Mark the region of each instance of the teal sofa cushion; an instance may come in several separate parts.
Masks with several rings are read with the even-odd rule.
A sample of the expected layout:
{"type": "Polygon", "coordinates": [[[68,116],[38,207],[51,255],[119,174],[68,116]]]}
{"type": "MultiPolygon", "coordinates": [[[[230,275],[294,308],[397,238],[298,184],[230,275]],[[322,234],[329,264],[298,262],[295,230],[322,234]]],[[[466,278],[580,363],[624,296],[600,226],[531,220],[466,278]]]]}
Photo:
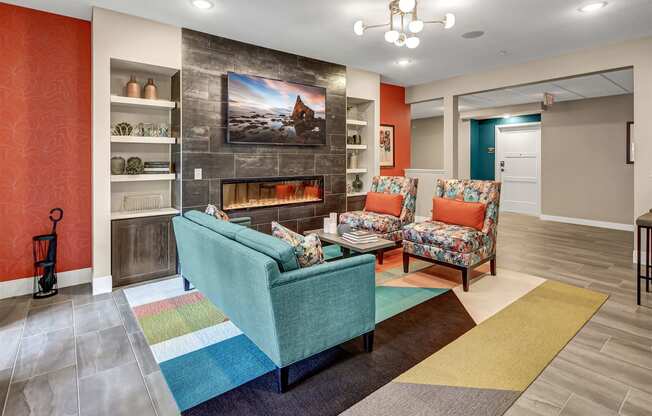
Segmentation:
{"type": "Polygon", "coordinates": [[[279,265],[280,270],[285,272],[295,270],[300,267],[293,248],[286,242],[278,238],[248,228],[240,227],[244,229],[236,233],[235,238],[236,241],[248,247],[266,255],[274,259],[279,265]]]}
{"type": "Polygon", "coordinates": [[[192,210],[185,213],[184,216],[195,223],[208,228],[229,239],[234,240],[237,233],[247,228],[246,227],[226,221],[219,220],[212,216],[201,212],[192,210]]]}

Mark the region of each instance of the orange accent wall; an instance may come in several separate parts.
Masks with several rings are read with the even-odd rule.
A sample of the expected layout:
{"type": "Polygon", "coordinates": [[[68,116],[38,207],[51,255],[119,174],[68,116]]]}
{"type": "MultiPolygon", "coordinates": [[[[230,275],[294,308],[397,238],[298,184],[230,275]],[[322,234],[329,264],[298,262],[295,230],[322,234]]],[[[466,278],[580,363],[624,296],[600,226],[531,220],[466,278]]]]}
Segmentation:
{"type": "Polygon", "coordinates": [[[395,166],[392,168],[383,168],[382,166],[380,171],[381,175],[390,176],[390,175],[403,176],[405,169],[409,168],[411,161],[411,142],[410,138],[411,130],[411,117],[410,106],[405,103],[405,87],[381,83],[380,86],[380,124],[387,124],[395,126],[395,166]]]}
{"type": "Polygon", "coordinates": [[[57,230],[59,235],[58,272],[91,267],[91,27],[90,22],[0,3],[0,126],[0,282],[33,275],[31,236],[50,232],[49,210],[54,207],[62,207],[65,215],[57,230]]]}

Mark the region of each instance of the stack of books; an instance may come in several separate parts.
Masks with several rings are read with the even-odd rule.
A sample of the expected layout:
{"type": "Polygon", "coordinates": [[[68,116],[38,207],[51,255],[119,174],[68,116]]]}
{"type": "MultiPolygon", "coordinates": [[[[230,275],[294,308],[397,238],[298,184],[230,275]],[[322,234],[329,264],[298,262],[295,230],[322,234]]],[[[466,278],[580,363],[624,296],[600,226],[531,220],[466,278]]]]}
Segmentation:
{"type": "Polygon", "coordinates": [[[165,174],[170,173],[170,163],[167,161],[145,161],[144,164],[144,173],[149,174],[165,174]]]}
{"type": "Polygon", "coordinates": [[[342,235],[342,238],[347,241],[354,244],[364,244],[376,242],[378,238],[374,233],[367,231],[350,231],[352,232],[347,232],[342,235]]]}

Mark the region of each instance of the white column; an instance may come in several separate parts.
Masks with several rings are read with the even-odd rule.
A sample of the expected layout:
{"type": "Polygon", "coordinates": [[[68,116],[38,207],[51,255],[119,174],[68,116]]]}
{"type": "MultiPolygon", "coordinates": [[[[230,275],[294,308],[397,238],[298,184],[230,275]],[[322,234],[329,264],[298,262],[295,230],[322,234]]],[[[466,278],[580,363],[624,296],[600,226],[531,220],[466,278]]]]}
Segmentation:
{"type": "Polygon", "coordinates": [[[457,168],[457,151],[458,129],[459,120],[458,101],[458,97],[453,95],[448,95],[444,97],[444,130],[443,141],[444,163],[444,168],[448,177],[453,178],[458,177],[457,168]]]}

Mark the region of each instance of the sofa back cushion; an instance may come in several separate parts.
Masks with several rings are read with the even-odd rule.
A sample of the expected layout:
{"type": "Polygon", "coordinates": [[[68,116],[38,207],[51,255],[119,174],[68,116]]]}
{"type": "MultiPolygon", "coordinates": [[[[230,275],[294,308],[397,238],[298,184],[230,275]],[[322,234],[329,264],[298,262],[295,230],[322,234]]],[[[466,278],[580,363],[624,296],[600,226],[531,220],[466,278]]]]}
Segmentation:
{"type": "Polygon", "coordinates": [[[293,247],[286,242],[280,239],[245,227],[241,227],[244,228],[235,235],[235,240],[240,243],[250,248],[269,256],[277,262],[281,271],[285,272],[298,269],[299,265],[293,247]]]}
{"type": "Polygon", "coordinates": [[[479,202],[466,202],[459,200],[435,197],[433,200],[433,220],[456,225],[471,227],[481,231],[484,225],[486,205],[479,202]]]}
{"type": "Polygon", "coordinates": [[[369,192],[366,198],[365,211],[368,211],[380,214],[388,214],[397,217],[401,215],[403,204],[403,195],[399,194],[382,193],[374,192],[369,192]]]}
{"type": "Polygon", "coordinates": [[[184,216],[195,223],[208,228],[229,239],[234,240],[237,233],[247,228],[246,227],[232,223],[228,221],[218,219],[211,215],[193,210],[185,213],[184,216]]]}

